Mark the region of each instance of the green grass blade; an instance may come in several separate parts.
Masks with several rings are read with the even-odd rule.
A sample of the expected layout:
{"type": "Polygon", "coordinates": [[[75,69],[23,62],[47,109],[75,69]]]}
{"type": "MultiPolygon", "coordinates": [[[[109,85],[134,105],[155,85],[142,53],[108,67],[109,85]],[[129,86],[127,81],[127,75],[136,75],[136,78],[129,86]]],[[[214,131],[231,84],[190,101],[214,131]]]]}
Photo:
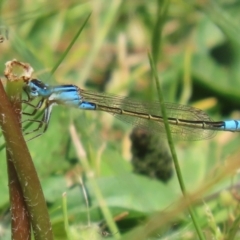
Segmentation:
{"type": "Polygon", "coordinates": [[[83,24],[78,31],[65,51],[64,53],[58,61],[51,71],[51,75],[55,74],[54,73],[65,58],[66,56],[69,52],[79,36],[87,23],[91,15],[91,12],[87,17],[83,24]]]}

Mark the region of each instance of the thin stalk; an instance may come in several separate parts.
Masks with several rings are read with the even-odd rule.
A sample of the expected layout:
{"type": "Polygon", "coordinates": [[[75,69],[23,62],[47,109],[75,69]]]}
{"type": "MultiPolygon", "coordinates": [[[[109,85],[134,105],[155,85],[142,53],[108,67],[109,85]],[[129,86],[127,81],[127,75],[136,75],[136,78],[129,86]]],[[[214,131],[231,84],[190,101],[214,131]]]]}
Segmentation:
{"type": "MultiPolygon", "coordinates": [[[[187,202],[191,202],[190,201],[187,195],[186,190],[181,171],[179,163],[174,145],[173,139],[171,134],[170,127],[168,121],[166,109],[165,109],[163,96],[158,76],[155,65],[152,58],[150,54],[149,53],[149,57],[152,70],[153,74],[156,84],[158,95],[159,100],[160,104],[160,108],[161,110],[167,137],[169,146],[173,160],[179,183],[183,196],[186,198],[187,202]]],[[[195,228],[198,235],[199,239],[203,240],[205,239],[198,223],[196,215],[193,209],[189,203],[189,207],[188,210],[193,222],[195,228]]]]}
{"type": "Polygon", "coordinates": [[[63,192],[62,199],[62,207],[63,211],[64,225],[65,230],[67,237],[68,240],[71,240],[72,239],[71,236],[69,224],[68,219],[67,201],[67,196],[66,191],[64,194],[63,192]]]}
{"type": "Polygon", "coordinates": [[[70,132],[73,143],[76,150],[77,156],[81,159],[81,163],[86,173],[86,175],[95,195],[101,209],[103,216],[107,223],[109,228],[116,239],[120,239],[120,235],[117,227],[113,217],[109,209],[98,185],[88,161],[86,152],[85,152],[77,134],[74,125],[70,126],[70,132]]]}
{"type": "MultiPolygon", "coordinates": [[[[157,89],[160,106],[159,106],[162,112],[163,119],[168,141],[169,146],[173,160],[178,179],[181,190],[183,195],[189,203],[189,200],[186,194],[186,190],[181,172],[172,137],[170,130],[170,127],[168,122],[166,110],[164,104],[164,100],[156,68],[156,64],[158,61],[160,49],[161,48],[162,30],[167,17],[169,2],[168,0],[157,0],[158,7],[156,24],[153,32],[152,43],[152,57],[149,53],[149,57],[152,71],[155,81],[157,89]]],[[[188,209],[190,214],[198,236],[201,240],[205,239],[198,223],[196,215],[193,209],[190,204],[188,209]]]]}
{"type": "Polygon", "coordinates": [[[152,51],[151,53],[155,62],[157,62],[159,58],[159,54],[161,45],[161,35],[166,19],[168,10],[169,2],[168,0],[157,0],[157,17],[155,25],[153,29],[152,40],[151,47],[152,45],[152,51]]]}

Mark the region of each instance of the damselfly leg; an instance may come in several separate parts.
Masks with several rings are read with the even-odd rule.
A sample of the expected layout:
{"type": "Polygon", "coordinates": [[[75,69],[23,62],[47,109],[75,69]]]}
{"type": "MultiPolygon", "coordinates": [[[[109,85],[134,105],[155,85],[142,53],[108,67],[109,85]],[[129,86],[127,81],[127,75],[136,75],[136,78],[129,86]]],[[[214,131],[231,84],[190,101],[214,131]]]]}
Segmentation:
{"type": "Polygon", "coordinates": [[[47,129],[50,116],[51,113],[50,108],[51,110],[51,105],[49,106],[46,105],[44,111],[39,111],[43,105],[43,104],[47,104],[45,99],[43,97],[37,104],[33,104],[32,102],[33,98],[32,100],[28,95],[28,99],[26,100],[22,100],[22,103],[25,104],[33,109],[31,112],[29,112],[23,111],[22,113],[23,115],[32,116],[36,116],[36,118],[34,119],[29,119],[29,118],[22,121],[21,123],[26,125],[23,128],[24,135],[27,135],[35,133],[39,131],[41,132],[39,133],[27,140],[28,141],[29,141],[42,135],[47,129]],[[37,123],[37,127],[32,129],[32,130],[27,131],[25,130],[29,129],[32,124],[35,124],[33,123],[37,123]],[[41,119],[37,119],[41,116],[43,117],[41,119]],[[36,113],[39,112],[39,114],[36,113]]]}
{"type": "Polygon", "coordinates": [[[36,105],[32,104],[29,100],[24,100],[20,101],[23,103],[21,104],[26,104],[26,105],[31,107],[32,109],[33,107],[33,111],[29,113],[30,112],[22,112],[22,114],[32,116],[34,116],[37,112],[42,106],[44,102],[44,99],[41,99],[36,105]]]}

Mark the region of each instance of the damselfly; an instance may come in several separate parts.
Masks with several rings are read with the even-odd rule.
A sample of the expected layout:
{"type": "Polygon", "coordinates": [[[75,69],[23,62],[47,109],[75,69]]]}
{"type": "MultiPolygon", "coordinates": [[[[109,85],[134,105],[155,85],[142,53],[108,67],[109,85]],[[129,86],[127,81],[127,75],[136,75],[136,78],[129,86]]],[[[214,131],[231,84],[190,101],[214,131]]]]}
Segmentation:
{"type": "MultiPolygon", "coordinates": [[[[165,134],[165,129],[159,102],[144,102],[138,101],[128,98],[116,96],[108,94],[100,93],[84,90],[74,85],[68,85],[50,86],[37,79],[33,79],[28,82],[24,88],[24,90],[27,94],[29,100],[23,101],[27,104],[34,107],[34,111],[27,115],[33,115],[45,104],[44,114],[40,121],[36,120],[35,121],[40,123],[37,128],[27,134],[40,130],[43,130],[38,136],[45,132],[48,127],[53,105],[63,105],[85,110],[102,111],[107,112],[113,115],[117,118],[121,120],[137,126],[148,129],[156,133],[161,133],[165,134]],[[34,98],[40,98],[40,100],[36,106],[30,103],[34,98]]],[[[213,137],[217,131],[229,131],[236,132],[240,131],[240,120],[211,121],[210,117],[202,110],[189,106],[181,105],[173,103],[165,103],[164,105],[166,109],[171,132],[175,139],[188,140],[196,140],[207,139],[213,137]]]]}

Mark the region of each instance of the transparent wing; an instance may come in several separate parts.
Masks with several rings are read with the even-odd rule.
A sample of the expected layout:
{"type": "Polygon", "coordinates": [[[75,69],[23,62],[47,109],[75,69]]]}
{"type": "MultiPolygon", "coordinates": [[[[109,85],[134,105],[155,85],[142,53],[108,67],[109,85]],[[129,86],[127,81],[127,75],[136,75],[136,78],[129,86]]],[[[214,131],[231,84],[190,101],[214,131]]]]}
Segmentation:
{"type": "MultiPolygon", "coordinates": [[[[137,101],[132,99],[106,94],[88,91],[80,89],[80,94],[83,98],[84,101],[95,103],[106,107],[115,108],[119,108],[124,110],[131,111],[137,113],[143,113],[157,116],[161,116],[161,111],[159,102],[147,102],[137,101]]],[[[211,120],[207,114],[203,111],[190,106],[188,106],[170,103],[165,103],[168,118],[184,119],[185,120],[196,121],[211,122],[211,120]]],[[[216,131],[212,130],[205,129],[199,128],[194,128],[194,124],[191,126],[187,126],[175,125],[171,124],[170,127],[174,139],[185,140],[198,140],[211,138],[215,135],[216,131]]],[[[135,116],[130,116],[122,114],[112,114],[117,118],[123,121],[139,127],[148,129],[156,134],[161,134],[166,135],[165,130],[164,123],[159,121],[159,122],[137,117],[135,116]]]]}

